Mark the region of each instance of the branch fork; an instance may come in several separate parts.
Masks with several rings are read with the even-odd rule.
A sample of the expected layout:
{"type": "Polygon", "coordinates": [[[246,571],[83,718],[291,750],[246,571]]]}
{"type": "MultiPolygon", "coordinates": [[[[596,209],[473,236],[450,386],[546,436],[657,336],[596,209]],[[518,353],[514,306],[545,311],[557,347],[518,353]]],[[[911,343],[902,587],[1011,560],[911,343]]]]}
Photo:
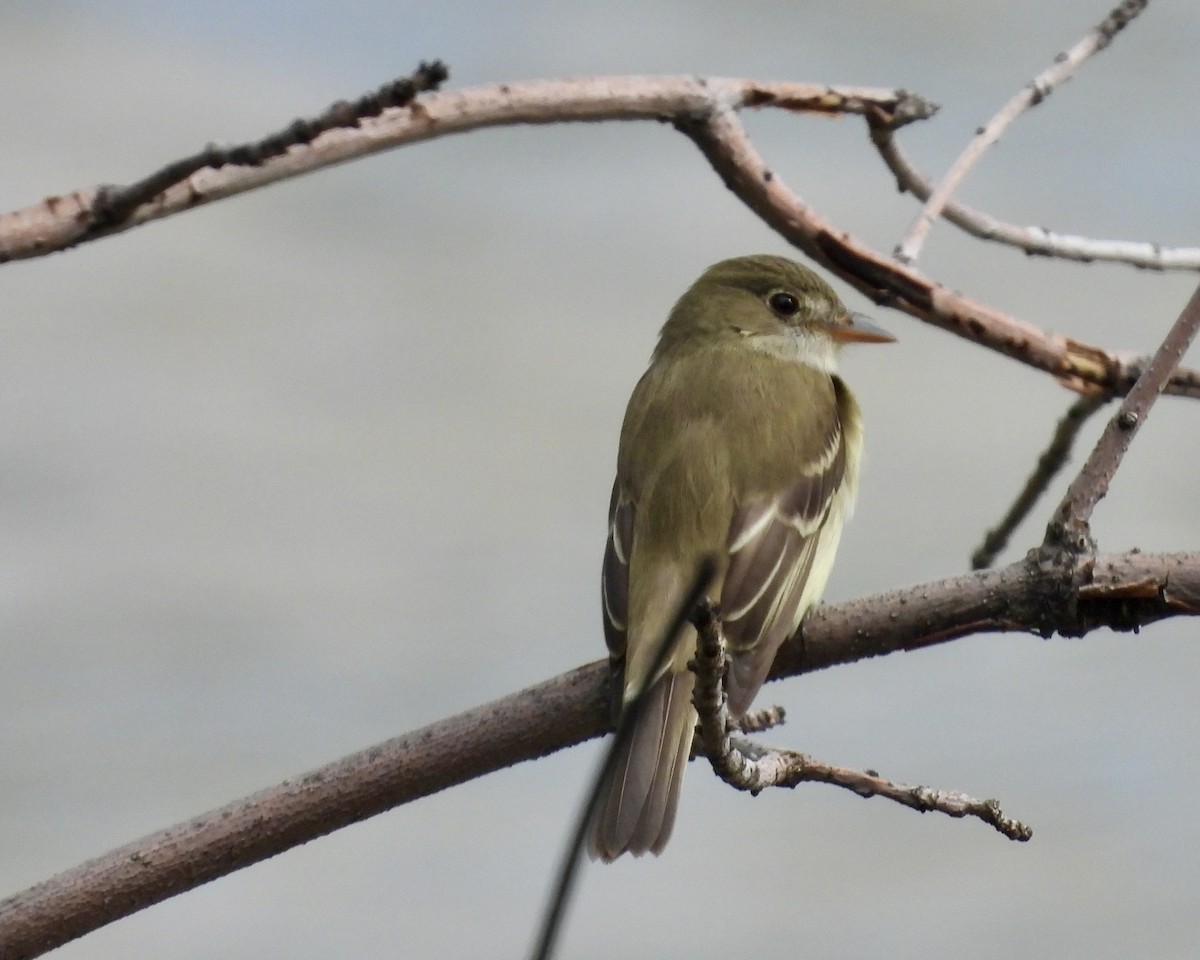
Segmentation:
{"type": "MultiPolygon", "coordinates": [[[[1088,458],[1071,484],[1048,524],[1043,543],[1027,557],[1033,575],[1055,595],[1047,601],[1061,600],[1065,605],[1068,633],[1081,636],[1088,628],[1080,621],[1078,605],[1080,591],[1092,581],[1097,547],[1091,532],[1090,520],[1095,507],[1107,493],[1110,483],[1130,445],[1200,328],[1200,290],[1199,286],[1173,324],[1160,345],[1109,421],[1088,458]]],[[[1047,616],[1056,616],[1062,633],[1062,612],[1053,613],[1047,608],[1047,616]]]]}
{"type": "Polygon", "coordinates": [[[714,772],[726,783],[755,795],[772,786],[792,788],[804,781],[818,781],[842,787],[864,797],[881,796],[921,812],[938,811],[952,817],[976,817],[1011,839],[1025,842],[1032,837],[1032,828],[1005,815],[996,799],[979,800],[957,791],[907,785],[887,780],[872,770],[862,771],[830,764],[794,751],[771,748],[732,734],[735,729],[760,731],[765,721],[773,725],[784,717],[780,708],[769,708],[749,716],[739,725],[730,718],[724,684],[729,659],[716,608],[707,598],[698,605],[691,618],[697,632],[697,653],[690,666],[696,676],[693,698],[699,717],[699,743],[714,772]]]}

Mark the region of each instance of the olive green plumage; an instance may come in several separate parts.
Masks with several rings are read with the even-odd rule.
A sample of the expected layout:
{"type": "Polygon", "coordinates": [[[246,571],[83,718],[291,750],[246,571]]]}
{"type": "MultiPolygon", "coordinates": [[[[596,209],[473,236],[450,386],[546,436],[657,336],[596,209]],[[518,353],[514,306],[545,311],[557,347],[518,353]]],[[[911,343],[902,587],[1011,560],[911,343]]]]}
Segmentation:
{"type": "Polygon", "coordinates": [[[655,648],[704,556],[719,557],[718,577],[712,591],[733,658],[727,684],[733,717],[743,715],[764,679],[778,648],[825,589],[842,525],[854,501],[862,434],[857,402],[835,373],[837,346],[849,340],[883,342],[892,338],[849,314],[832,289],[811,270],[778,256],[753,256],[724,261],[709,268],[677,302],[661,332],[650,366],[633,391],[622,427],[602,580],[605,636],[619,673],[617,710],[647,687],[645,709],[604,793],[590,834],[591,855],[609,861],[624,853],[660,852],[670,836],[696,718],[691,702],[692,676],[686,667],[694,649],[695,632],[688,627],[661,673],[650,677],[655,648]]]}

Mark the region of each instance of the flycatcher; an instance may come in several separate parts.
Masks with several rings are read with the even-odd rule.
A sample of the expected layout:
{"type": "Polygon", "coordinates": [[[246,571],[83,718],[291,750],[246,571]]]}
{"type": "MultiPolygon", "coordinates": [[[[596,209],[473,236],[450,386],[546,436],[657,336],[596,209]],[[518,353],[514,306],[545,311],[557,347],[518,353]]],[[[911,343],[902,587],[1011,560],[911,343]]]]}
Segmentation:
{"type": "Polygon", "coordinates": [[[617,711],[647,688],[642,715],[602,794],[589,841],[590,854],[608,862],[623,854],[661,853],[670,836],[697,717],[692,702],[693,676],[686,667],[695,650],[695,630],[686,627],[663,670],[651,677],[655,651],[705,555],[719,558],[713,591],[731,659],[726,685],[731,716],[740,719],[763,683],[780,644],[796,630],[827,584],[843,523],[853,506],[862,444],[859,406],[835,371],[839,347],[846,342],[890,342],[895,338],[849,313],[830,286],[806,267],[781,257],[763,255],[726,260],[709,268],[677,302],[662,330],[649,367],[632,394],[622,427],[602,574],[603,630],[616,669],[617,711]]]}

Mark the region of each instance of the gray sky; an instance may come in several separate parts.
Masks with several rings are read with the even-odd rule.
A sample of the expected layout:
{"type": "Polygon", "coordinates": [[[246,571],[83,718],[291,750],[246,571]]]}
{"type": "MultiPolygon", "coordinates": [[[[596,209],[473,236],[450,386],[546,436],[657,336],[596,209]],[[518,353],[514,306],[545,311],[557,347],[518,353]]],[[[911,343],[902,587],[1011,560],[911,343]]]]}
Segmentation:
{"type": "MultiPolygon", "coordinates": [[[[377,156],[44,259],[3,267],[0,390],[0,896],[122,843],[373,743],[602,656],[597,575],[619,418],[668,308],[705,265],[726,256],[788,249],[728,193],[689,143],[665,126],[615,125],[489,130],[377,156]]],[[[1194,957],[1200,830],[1189,801],[1200,788],[1194,623],[1076,641],[987,636],[772,685],[759,698],[790,711],[778,742],[896,778],[995,797],[1036,830],[1029,845],[1012,844],[978,823],[924,815],[816,785],[749,799],[692,767],[674,840],[664,857],[585,871],[562,957],[728,956],[1070,958],[1194,957]]],[[[11,3],[0,12],[0,210],[94,183],[127,181],[207,143],[251,139],[441,56],[455,85],[592,73],[694,73],[911,88],[943,104],[942,114],[902,137],[924,169],[940,172],[993,110],[1108,11],[1097,3],[639,3],[601,0],[576,3],[11,3]]],[[[597,751],[593,744],[420,801],[179,897],[61,950],[62,958],[522,956],[597,751]]],[[[844,373],[863,403],[868,433],[864,484],[828,593],[838,599],[955,573],[1018,488],[1071,396],[1047,378],[840,290],[899,337],[899,344],[848,353],[844,373]]],[[[970,178],[961,196],[1003,218],[1101,237],[1200,244],[1194,93],[1200,83],[1200,16],[1187,4],[1156,6],[1015,129],[970,178]]],[[[1196,277],[1047,262],[967,239],[940,224],[920,263],[927,274],[1039,325],[1120,350],[1150,351],[1188,297],[1196,277]]],[[[889,251],[915,211],[871,151],[862,124],[763,113],[746,118],[760,148],[792,189],[865,241],[889,251]]],[[[1197,407],[1167,399],[1155,411],[1094,520],[1102,550],[1197,548],[1197,407]]],[[[1048,505],[1022,529],[1006,560],[1037,542],[1048,505]]]]}

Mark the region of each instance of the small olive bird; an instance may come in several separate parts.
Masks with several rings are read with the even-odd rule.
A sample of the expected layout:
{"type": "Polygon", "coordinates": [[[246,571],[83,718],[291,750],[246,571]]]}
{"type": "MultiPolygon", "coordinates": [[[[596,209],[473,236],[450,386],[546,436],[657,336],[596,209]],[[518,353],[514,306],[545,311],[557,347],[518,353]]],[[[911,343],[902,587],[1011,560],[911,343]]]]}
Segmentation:
{"type": "Polygon", "coordinates": [[[617,712],[646,689],[642,713],[604,788],[591,826],[589,853],[608,862],[624,854],[660,853],[670,837],[697,718],[692,702],[693,678],[687,666],[695,651],[695,630],[687,627],[661,670],[652,676],[656,649],[705,556],[719,559],[713,590],[731,658],[726,685],[731,716],[740,719],[763,683],[780,644],[796,630],[827,584],[843,523],[853,506],[862,444],[859,405],[835,372],[838,349],[844,342],[890,342],[895,338],[848,312],[831,287],[808,268],[782,257],[762,255],[725,260],[710,267],[676,303],[660,333],[650,366],[633,391],[622,426],[602,574],[603,628],[614,666],[617,712]]]}

